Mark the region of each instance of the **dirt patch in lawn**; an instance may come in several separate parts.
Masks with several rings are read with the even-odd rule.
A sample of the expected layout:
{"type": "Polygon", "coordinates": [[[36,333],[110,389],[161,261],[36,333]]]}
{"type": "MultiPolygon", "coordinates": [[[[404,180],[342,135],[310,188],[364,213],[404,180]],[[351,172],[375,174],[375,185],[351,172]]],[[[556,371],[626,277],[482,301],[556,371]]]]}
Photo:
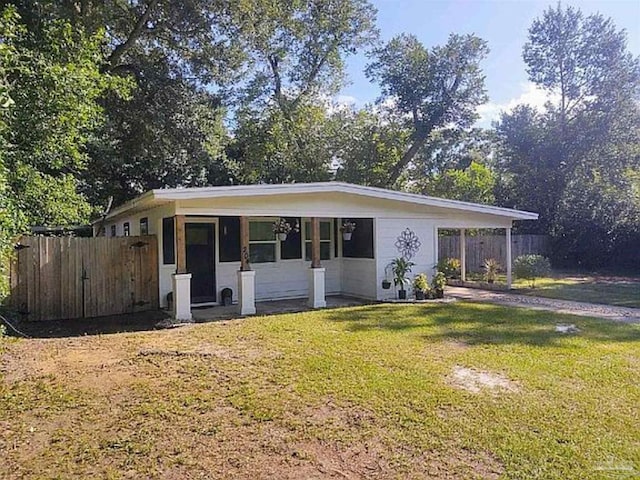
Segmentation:
{"type": "Polygon", "coordinates": [[[503,392],[514,392],[519,390],[518,385],[503,375],[495,373],[459,366],[455,366],[451,374],[448,379],[450,385],[474,393],[479,393],[482,391],[489,391],[498,393],[503,392]]]}

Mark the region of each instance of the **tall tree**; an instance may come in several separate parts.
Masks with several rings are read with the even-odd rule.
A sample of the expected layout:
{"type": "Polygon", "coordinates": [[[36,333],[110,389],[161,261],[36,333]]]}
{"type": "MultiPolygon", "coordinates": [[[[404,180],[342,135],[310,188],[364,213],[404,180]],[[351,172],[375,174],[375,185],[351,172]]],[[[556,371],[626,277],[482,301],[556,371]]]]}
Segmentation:
{"type": "Polygon", "coordinates": [[[4,65],[3,69],[9,86],[13,108],[4,111],[4,162],[7,169],[7,184],[12,196],[29,223],[42,225],[79,223],[87,221],[90,208],[85,198],[77,192],[78,179],[87,162],[86,143],[102,120],[102,110],[97,101],[106,91],[125,92],[127,83],[100,71],[100,48],[104,37],[102,32],[90,35],[63,20],[41,21],[36,28],[28,28],[11,5],[4,10],[5,18],[12,18],[16,26],[11,35],[2,35],[3,48],[15,49],[15,61],[4,65]]]}
{"type": "Polygon", "coordinates": [[[502,144],[497,156],[501,174],[498,196],[504,204],[541,212],[541,220],[537,226],[553,236],[556,261],[593,266],[605,264],[609,254],[631,238],[640,240],[632,226],[636,220],[633,175],[627,173],[640,170],[637,146],[640,142],[640,60],[627,52],[625,31],[617,31],[611,21],[598,14],[585,17],[578,9],[557,7],[545,11],[542,18],[534,21],[523,53],[530,79],[555,95],[541,114],[525,107],[503,116],[497,128],[502,144]],[[586,250],[578,245],[589,245],[586,250]]]}
{"type": "Polygon", "coordinates": [[[373,61],[367,66],[366,73],[369,78],[379,84],[382,90],[380,102],[389,105],[401,116],[405,116],[412,131],[410,145],[401,158],[390,170],[387,185],[393,186],[411,162],[429,141],[433,133],[443,128],[462,129],[470,127],[477,118],[476,107],[487,100],[480,63],[488,52],[486,42],[473,35],[451,35],[446,45],[427,50],[414,35],[402,35],[392,39],[386,46],[376,49],[372,54],[373,61]]]}

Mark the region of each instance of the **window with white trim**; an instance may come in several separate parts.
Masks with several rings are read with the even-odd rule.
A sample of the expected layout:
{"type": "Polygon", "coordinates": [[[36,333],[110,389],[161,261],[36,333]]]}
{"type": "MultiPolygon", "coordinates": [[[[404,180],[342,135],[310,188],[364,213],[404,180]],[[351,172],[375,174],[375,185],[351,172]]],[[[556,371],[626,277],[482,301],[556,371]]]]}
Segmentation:
{"type": "Polygon", "coordinates": [[[267,263],[276,261],[276,236],[273,230],[273,221],[249,221],[249,259],[250,263],[267,263]]]}
{"type": "MultiPolygon", "coordinates": [[[[331,220],[320,220],[320,260],[331,260],[331,245],[332,235],[331,220]]],[[[311,226],[311,221],[305,221],[305,260],[311,261],[312,255],[311,226]]]]}

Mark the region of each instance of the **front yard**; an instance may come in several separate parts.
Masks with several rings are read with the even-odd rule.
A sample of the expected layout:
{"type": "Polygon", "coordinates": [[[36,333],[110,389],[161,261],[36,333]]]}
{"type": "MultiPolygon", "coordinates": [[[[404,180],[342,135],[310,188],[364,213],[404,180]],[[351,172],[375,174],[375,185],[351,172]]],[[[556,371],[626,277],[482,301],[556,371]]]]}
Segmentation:
{"type": "Polygon", "coordinates": [[[172,330],[54,339],[5,341],[0,384],[0,478],[314,478],[514,478],[567,479],[632,478],[640,473],[640,325],[621,324],[536,311],[477,304],[378,305],[187,326],[172,330]],[[579,332],[557,333],[556,324],[575,324],[579,332]]]}

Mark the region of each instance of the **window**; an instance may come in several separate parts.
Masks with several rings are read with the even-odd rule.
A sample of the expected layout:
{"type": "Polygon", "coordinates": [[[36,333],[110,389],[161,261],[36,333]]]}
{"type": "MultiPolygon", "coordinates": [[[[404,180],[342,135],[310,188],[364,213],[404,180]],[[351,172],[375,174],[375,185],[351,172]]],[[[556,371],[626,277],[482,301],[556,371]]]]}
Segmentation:
{"type": "Polygon", "coordinates": [[[264,263],[276,261],[276,237],[273,231],[273,221],[253,221],[249,223],[249,258],[250,263],[264,263]]]}
{"type": "Polygon", "coordinates": [[[240,217],[220,217],[219,220],[220,252],[219,251],[220,262],[235,262],[241,260],[240,217]]]}
{"type": "Polygon", "coordinates": [[[163,264],[175,264],[175,246],[174,242],[175,240],[174,217],[168,217],[162,219],[162,226],[163,264]]]}
{"type": "Polygon", "coordinates": [[[285,221],[290,225],[292,229],[287,236],[285,241],[280,242],[281,254],[280,256],[282,260],[295,259],[302,259],[302,245],[300,229],[299,228],[301,218],[285,218],[285,221]],[[296,226],[298,226],[297,231],[296,230],[296,226]]]}
{"type": "Polygon", "coordinates": [[[123,228],[124,236],[130,236],[130,226],[129,222],[125,222],[123,225],[123,228]]]}
{"type": "Polygon", "coordinates": [[[110,226],[110,233],[111,237],[115,237],[117,234],[117,227],[115,224],[110,226]]]}
{"type": "MultiPolygon", "coordinates": [[[[330,260],[331,256],[331,221],[320,221],[320,256],[321,260],[330,260]]],[[[311,221],[305,221],[305,260],[311,261],[312,255],[311,228],[311,221]]]]}
{"type": "Polygon", "coordinates": [[[359,219],[350,219],[357,225],[349,241],[342,240],[342,245],[343,257],[354,258],[374,258],[373,222],[373,219],[369,218],[363,218],[359,219]]]}
{"type": "Polygon", "coordinates": [[[145,217],[140,219],[140,236],[144,236],[149,234],[148,221],[148,219],[149,218],[145,217]]]}

